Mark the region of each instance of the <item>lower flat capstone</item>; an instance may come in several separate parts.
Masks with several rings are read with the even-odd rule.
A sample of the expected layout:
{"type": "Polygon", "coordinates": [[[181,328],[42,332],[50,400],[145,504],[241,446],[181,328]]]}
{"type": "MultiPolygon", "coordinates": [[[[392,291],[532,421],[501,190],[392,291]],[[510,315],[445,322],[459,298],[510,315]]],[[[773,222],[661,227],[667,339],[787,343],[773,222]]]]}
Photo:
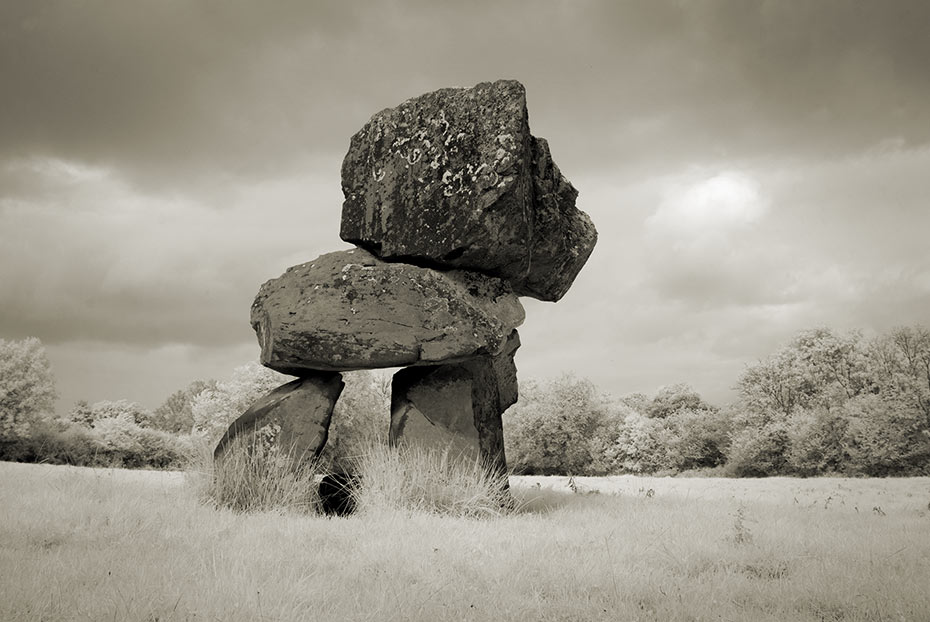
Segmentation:
{"type": "Polygon", "coordinates": [[[261,363],[286,374],[301,375],[307,370],[331,370],[340,371],[460,362],[482,354],[496,355],[504,348],[509,334],[524,321],[524,309],[507,284],[494,277],[459,270],[444,272],[402,263],[387,263],[361,249],[328,253],[312,261],[288,269],[282,276],[264,283],[252,305],[251,320],[261,347],[261,363]]]}

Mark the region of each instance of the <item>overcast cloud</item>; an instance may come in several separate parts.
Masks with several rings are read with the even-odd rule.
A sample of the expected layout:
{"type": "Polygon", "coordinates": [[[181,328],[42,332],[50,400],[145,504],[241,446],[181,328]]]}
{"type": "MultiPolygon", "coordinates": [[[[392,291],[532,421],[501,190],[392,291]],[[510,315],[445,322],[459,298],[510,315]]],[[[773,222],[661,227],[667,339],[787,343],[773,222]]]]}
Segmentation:
{"type": "Polygon", "coordinates": [[[76,399],[132,399],[152,407],[194,378],[221,377],[259,353],[248,320],[250,302],[261,283],[295,264],[339,247],[340,165],[350,137],[376,112],[431,89],[516,77],[526,85],[532,132],[549,140],[555,162],[580,191],[578,205],[591,215],[600,232],[600,243],[572,289],[558,305],[529,300],[518,361],[521,377],[549,377],[571,370],[613,393],[651,392],[665,383],[688,382],[717,403],[727,401],[740,370],[802,329],[821,325],[878,332],[899,324],[927,323],[930,309],[930,208],[930,73],[929,6],[926,2],[612,2],[417,2],[51,1],[12,0],[0,7],[0,338],[40,337],[49,350],[66,411],[76,399]]]}

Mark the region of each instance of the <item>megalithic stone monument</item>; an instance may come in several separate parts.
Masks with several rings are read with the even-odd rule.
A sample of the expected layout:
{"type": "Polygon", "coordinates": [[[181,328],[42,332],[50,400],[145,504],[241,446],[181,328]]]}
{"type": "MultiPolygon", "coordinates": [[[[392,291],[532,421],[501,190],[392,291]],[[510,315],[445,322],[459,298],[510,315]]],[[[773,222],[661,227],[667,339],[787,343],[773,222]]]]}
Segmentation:
{"type": "Polygon", "coordinates": [[[530,134],[524,86],[515,80],[501,80],[464,88],[445,88],[416,97],[376,114],[352,137],[342,168],[343,203],[340,236],[358,249],[329,253],[294,267],[262,286],[252,306],[251,321],[261,348],[262,364],[299,378],[262,398],[232,425],[215,451],[218,460],[231,439],[243,430],[275,425],[281,438],[317,456],[324,446],[333,407],[342,389],[339,371],[400,367],[392,382],[390,441],[439,449],[482,462],[501,473],[507,472],[501,414],[518,399],[514,355],[520,343],[516,328],[525,320],[519,295],[555,302],[565,295],[596,245],[597,232],[589,217],[574,206],[578,193],[553,162],[547,142],[530,134]],[[302,405],[312,403],[314,415],[308,416],[302,405]]]}

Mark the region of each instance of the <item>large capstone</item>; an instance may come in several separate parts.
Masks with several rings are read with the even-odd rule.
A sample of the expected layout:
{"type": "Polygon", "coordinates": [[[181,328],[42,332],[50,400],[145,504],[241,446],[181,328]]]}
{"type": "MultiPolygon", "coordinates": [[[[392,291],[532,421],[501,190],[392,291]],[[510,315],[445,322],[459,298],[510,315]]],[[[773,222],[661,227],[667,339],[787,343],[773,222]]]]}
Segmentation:
{"type": "Polygon", "coordinates": [[[517,401],[517,384],[514,354],[520,344],[518,334],[514,330],[503,352],[495,356],[483,356],[458,364],[407,368],[396,372],[392,382],[390,441],[395,444],[403,443],[446,452],[453,458],[472,462],[479,460],[499,473],[506,473],[506,464],[501,416],[506,409],[517,401]]]}
{"type": "Polygon", "coordinates": [[[517,294],[555,302],[565,294],[594,248],[598,234],[588,216],[574,206],[577,192],[552,161],[546,142],[530,135],[524,87],[518,81],[504,80],[468,88],[441,89],[412,99],[377,114],[353,137],[342,167],[343,202],[341,238],[369,250],[384,259],[484,272],[508,280],[517,294]]]}
{"type": "Polygon", "coordinates": [[[249,443],[258,443],[266,449],[278,448],[296,460],[304,460],[318,457],[326,442],[333,410],[344,384],[339,373],[322,371],[309,373],[304,377],[278,387],[258,400],[244,413],[234,421],[218,444],[214,452],[215,460],[221,461],[234,440],[241,435],[258,433],[249,443]]]}
{"type": "Polygon", "coordinates": [[[500,279],[466,271],[443,272],[407,264],[383,262],[361,248],[325,254],[315,260],[288,269],[282,276],[264,283],[252,306],[251,321],[261,347],[261,363],[286,374],[301,375],[307,370],[353,370],[460,362],[475,356],[499,354],[505,347],[509,334],[524,321],[524,309],[508,285],[500,279]]]}

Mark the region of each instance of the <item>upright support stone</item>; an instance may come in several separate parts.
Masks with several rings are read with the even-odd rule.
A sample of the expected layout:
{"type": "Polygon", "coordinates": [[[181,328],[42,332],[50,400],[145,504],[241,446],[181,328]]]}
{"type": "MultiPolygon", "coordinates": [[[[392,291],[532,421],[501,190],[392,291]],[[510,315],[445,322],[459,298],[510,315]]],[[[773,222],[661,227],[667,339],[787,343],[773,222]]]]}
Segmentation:
{"type": "Polygon", "coordinates": [[[291,451],[299,458],[316,458],[325,445],[334,406],[345,385],[337,372],[317,371],[276,388],[258,400],[230,426],[214,451],[215,461],[221,461],[233,440],[240,435],[256,431],[266,431],[265,440],[268,444],[291,451]]]}
{"type": "Polygon", "coordinates": [[[481,460],[502,474],[506,472],[506,462],[501,414],[517,400],[517,384],[514,354],[520,344],[518,333],[513,330],[504,349],[499,355],[477,357],[464,363],[404,368],[393,375],[390,438],[393,445],[401,443],[448,451],[452,457],[468,460],[481,460]]]}

